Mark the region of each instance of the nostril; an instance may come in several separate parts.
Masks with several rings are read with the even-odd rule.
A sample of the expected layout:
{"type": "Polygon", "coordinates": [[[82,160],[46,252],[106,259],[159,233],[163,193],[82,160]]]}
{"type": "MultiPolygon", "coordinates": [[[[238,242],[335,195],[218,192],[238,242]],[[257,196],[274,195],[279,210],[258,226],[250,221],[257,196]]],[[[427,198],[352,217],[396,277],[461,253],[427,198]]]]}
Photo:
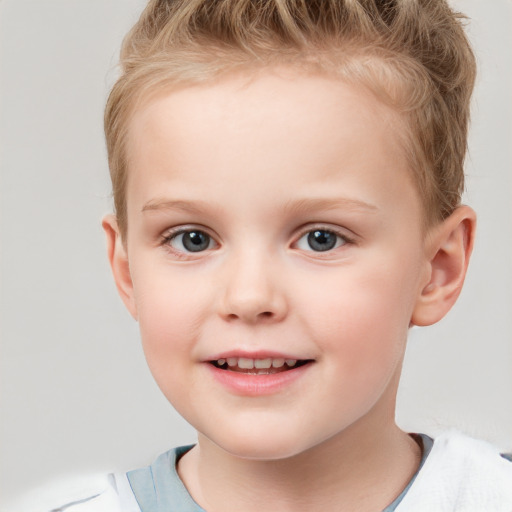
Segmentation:
{"type": "MultiPolygon", "coordinates": [[[[271,319],[275,316],[273,312],[269,311],[263,311],[265,312],[258,313],[252,318],[255,320],[260,320],[271,319]]],[[[245,318],[243,314],[241,314],[231,313],[227,315],[227,319],[232,321],[245,318]]]]}
{"type": "Polygon", "coordinates": [[[263,322],[267,323],[282,320],[286,315],[287,306],[284,297],[259,294],[254,293],[243,295],[237,295],[232,291],[220,302],[218,312],[223,319],[232,322],[240,321],[250,323],[259,322],[263,322]]]}

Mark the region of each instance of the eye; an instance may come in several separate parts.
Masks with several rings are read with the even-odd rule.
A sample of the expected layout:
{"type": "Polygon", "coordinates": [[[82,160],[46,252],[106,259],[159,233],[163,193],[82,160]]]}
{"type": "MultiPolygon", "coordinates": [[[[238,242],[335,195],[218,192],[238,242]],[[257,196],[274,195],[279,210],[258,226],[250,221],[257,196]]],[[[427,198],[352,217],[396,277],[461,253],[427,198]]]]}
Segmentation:
{"type": "Polygon", "coordinates": [[[195,253],[204,251],[212,248],[215,244],[212,238],[208,234],[203,231],[194,229],[182,230],[177,233],[173,233],[166,237],[164,241],[175,250],[179,252],[184,252],[195,253]]]}
{"type": "Polygon", "coordinates": [[[304,234],[297,242],[297,247],[302,250],[320,252],[328,251],[339,247],[348,242],[347,238],[340,235],[331,230],[321,229],[314,229],[304,234]]]}

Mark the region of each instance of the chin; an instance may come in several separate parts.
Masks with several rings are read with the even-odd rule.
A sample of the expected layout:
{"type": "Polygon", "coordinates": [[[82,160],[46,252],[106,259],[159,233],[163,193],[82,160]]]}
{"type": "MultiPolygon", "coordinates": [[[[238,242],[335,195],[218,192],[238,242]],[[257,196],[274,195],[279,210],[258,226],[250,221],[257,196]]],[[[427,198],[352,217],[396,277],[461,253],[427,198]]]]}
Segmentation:
{"type": "Polygon", "coordinates": [[[252,430],[241,433],[240,431],[226,431],[221,435],[204,436],[220,448],[234,457],[251,460],[269,461],[286,459],[297,455],[313,447],[316,443],[310,439],[306,439],[297,432],[292,435],[288,432],[269,429],[262,429],[259,431],[252,430]]]}
{"type": "Polygon", "coordinates": [[[297,447],[279,445],[273,444],[255,442],[249,443],[237,443],[235,444],[231,442],[229,445],[223,445],[219,444],[219,446],[231,455],[235,457],[249,460],[272,461],[287,459],[296,455],[304,451],[297,447]]]}

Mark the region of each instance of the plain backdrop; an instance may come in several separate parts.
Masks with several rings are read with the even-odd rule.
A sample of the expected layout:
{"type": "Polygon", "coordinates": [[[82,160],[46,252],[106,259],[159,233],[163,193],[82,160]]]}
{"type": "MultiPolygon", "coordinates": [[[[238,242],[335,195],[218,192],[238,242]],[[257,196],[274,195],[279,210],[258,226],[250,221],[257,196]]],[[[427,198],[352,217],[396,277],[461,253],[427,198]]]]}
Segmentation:
{"type": "MultiPolygon", "coordinates": [[[[194,441],[194,432],[173,410],[152,381],[139,344],[137,325],[122,307],[109,272],[100,220],[111,209],[110,188],[102,129],[102,112],[109,89],[117,75],[116,63],[121,38],[140,13],[144,0],[1,0],[0,5],[0,143],[1,343],[0,510],[7,512],[9,501],[35,487],[66,477],[98,471],[126,470],[150,463],[156,455],[173,446],[194,441]]],[[[504,449],[512,449],[512,30],[512,0],[459,0],[453,4],[473,18],[467,29],[477,53],[480,73],[474,98],[466,201],[476,209],[479,219],[477,242],[466,285],[459,302],[449,316],[435,327],[412,330],[398,400],[398,423],[405,429],[433,434],[451,426],[494,442],[504,449]]]]}

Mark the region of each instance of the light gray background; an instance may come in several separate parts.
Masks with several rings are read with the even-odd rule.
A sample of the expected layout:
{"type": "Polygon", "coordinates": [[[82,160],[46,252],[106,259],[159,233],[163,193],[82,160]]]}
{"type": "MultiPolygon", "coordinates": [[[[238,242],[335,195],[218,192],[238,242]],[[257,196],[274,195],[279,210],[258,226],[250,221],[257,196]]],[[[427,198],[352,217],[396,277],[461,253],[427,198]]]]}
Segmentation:
{"type": "MultiPolygon", "coordinates": [[[[194,433],[166,402],[149,375],[138,340],[137,325],[122,308],[108,270],[100,218],[112,208],[102,129],[102,108],[115,77],[117,54],[121,38],[137,17],[144,0],[4,0],[0,2],[1,284],[1,431],[0,507],[31,488],[72,474],[128,469],[150,462],[156,455],[172,446],[194,441],[194,433]]],[[[468,30],[478,55],[480,72],[474,103],[466,200],[479,214],[478,240],[465,289],[453,312],[437,326],[412,331],[399,397],[398,422],[406,429],[434,434],[450,425],[497,443],[502,449],[512,449],[512,172],[512,0],[459,0],[454,4],[473,19],[468,30]]]]}

